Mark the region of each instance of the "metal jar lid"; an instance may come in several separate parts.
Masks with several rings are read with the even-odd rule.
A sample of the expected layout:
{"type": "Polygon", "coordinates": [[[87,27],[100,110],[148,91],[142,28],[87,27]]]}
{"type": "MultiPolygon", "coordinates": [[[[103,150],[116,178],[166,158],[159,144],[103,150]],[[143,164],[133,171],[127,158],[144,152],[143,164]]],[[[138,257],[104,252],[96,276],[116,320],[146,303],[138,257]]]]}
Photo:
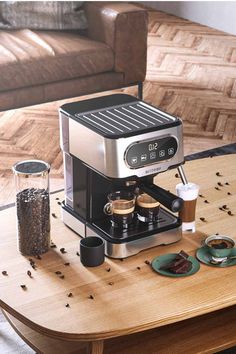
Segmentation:
{"type": "Polygon", "coordinates": [[[13,172],[17,175],[19,175],[22,177],[26,177],[26,178],[30,176],[37,177],[43,176],[49,173],[50,169],[50,165],[48,163],[41,160],[25,160],[23,161],[17,162],[12,168],[13,172]]]}

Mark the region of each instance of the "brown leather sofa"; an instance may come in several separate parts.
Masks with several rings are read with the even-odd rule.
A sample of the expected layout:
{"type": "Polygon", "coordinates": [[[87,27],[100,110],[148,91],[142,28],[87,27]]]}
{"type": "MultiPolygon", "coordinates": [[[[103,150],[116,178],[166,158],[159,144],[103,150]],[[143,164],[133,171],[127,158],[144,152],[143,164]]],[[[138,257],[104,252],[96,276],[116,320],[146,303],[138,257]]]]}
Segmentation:
{"type": "Polygon", "coordinates": [[[85,35],[80,35],[76,33],[53,31],[33,31],[28,29],[7,31],[0,30],[0,111],[66,98],[138,84],[144,81],[146,69],[147,33],[147,12],[135,5],[124,2],[120,3],[98,2],[85,2],[84,6],[88,22],[88,29],[85,35]]]}

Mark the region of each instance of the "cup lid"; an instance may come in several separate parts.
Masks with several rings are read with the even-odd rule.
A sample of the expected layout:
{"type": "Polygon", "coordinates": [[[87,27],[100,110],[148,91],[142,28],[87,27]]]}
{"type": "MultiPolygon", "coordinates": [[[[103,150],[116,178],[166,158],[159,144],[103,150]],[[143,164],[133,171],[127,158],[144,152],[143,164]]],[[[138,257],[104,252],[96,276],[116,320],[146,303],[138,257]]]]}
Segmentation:
{"type": "Polygon", "coordinates": [[[13,172],[17,175],[26,176],[41,176],[45,174],[45,173],[49,173],[50,169],[50,165],[48,163],[41,160],[26,160],[18,162],[12,167],[13,172]]]}

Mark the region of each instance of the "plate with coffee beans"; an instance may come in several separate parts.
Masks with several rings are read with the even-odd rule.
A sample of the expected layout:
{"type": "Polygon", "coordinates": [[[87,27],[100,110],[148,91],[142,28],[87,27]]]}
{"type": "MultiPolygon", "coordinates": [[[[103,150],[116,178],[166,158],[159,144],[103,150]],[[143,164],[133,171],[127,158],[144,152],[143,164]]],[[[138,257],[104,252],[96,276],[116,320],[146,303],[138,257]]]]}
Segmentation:
{"type": "Polygon", "coordinates": [[[196,273],[200,268],[200,264],[197,259],[189,255],[185,252],[182,249],[179,253],[175,253],[165,254],[154,258],[151,263],[153,270],[162,275],[170,277],[183,277],[192,275],[196,273]]]}

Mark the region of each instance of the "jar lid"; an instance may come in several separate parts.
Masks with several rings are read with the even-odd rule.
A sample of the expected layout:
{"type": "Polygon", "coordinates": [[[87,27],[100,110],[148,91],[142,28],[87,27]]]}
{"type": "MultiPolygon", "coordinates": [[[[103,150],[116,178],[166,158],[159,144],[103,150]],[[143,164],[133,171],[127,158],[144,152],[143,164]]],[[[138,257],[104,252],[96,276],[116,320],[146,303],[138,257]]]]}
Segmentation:
{"type": "Polygon", "coordinates": [[[42,176],[50,171],[50,165],[46,162],[39,160],[24,160],[26,161],[21,161],[15,164],[12,168],[12,169],[15,174],[27,177],[30,176],[42,176]]]}

